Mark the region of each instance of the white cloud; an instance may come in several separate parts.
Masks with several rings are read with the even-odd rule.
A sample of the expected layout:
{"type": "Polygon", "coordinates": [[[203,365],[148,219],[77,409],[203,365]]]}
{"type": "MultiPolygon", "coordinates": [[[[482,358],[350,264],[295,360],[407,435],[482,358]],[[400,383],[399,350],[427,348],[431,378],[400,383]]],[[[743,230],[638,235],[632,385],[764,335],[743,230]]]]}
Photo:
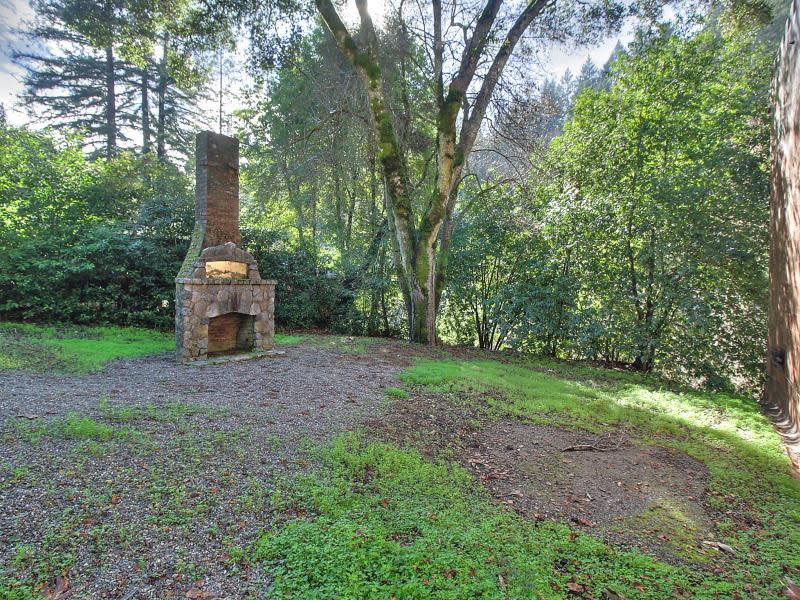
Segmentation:
{"type": "Polygon", "coordinates": [[[0,0],[0,103],[4,105],[9,119],[12,123],[21,124],[30,120],[27,114],[16,107],[17,97],[22,90],[21,77],[22,73],[20,69],[12,63],[11,57],[13,46],[23,43],[18,32],[24,22],[33,16],[33,12],[27,0],[0,0]]]}

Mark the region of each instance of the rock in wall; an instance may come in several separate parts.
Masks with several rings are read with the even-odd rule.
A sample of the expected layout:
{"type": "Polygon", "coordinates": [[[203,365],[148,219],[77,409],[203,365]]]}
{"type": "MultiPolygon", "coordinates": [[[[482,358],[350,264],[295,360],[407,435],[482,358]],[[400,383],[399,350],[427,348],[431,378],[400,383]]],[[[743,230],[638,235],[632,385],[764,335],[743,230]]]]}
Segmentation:
{"type": "Polygon", "coordinates": [[[769,268],[770,284],[768,335],[768,379],[764,398],[766,406],[786,438],[795,467],[798,467],[800,443],[800,306],[800,23],[798,19],[797,0],[793,0],[783,39],[779,51],[772,83],[772,118],[770,222],[771,235],[769,268]]]}

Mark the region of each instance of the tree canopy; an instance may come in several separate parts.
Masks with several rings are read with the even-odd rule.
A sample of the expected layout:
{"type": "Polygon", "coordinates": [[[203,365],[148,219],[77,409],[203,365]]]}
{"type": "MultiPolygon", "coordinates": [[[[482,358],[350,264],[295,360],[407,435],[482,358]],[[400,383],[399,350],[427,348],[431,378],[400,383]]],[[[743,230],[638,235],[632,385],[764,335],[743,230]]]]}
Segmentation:
{"type": "Polygon", "coordinates": [[[170,325],[171,272],[188,242],[191,216],[192,132],[218,122],[225,82],[241,79],[242,98],[233,115],[233,130],[242,142],[242,222],[246,243],[284,285],[278,292],[278,325],[408,337],[426,343],[454,342],[603,361],[712,386],[756,385],[761,373],[766,294],[767,138],[766,112],[771,52],[783,7],[753,3],[714,3],[663,10],[663,3],[440,2],[425,4],[388,3],[380,20],[359,0],[352,15],[330,1],[208,2],[38,0],[27,46],[14,56],[26,70],[23,101],[39,112],[42,131],[2,123],[3,198],[0,238],[7,257],[0,311],[5,316],[37,318],[47,289],[71,299],[59,318],[170,325]],[[542,53],[555,44],[586,47],[619,31],[624,22],[634,25],[635,37],[617,45],[605,65],[587,59],[577,72],[557,75],[542,68],[542,53]],[[105,275],[97,251],[129,279],[121,289],[101,294],[105,275]],[[158,275],[139,270],[140,252],[160,253],[158,275]],[[246,61],[228,72],[222,54],[246,61]],[[61,266],[45,270],[42,255],[61,266]],[[58,286],[42,284],[59,272],[58,286]],[[134,295],[128,310],[114,311],[134,295]]]}

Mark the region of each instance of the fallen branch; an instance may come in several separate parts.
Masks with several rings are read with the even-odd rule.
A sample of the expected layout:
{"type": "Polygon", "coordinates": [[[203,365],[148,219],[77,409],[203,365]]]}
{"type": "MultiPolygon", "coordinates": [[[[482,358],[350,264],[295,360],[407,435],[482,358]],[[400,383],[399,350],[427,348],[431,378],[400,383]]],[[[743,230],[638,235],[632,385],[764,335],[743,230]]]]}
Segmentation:
{"type": "Polygon", "coordinates": [[[597,447],[593,445],[589,444],[577,444],[579,445],[570,446],[562,449],[561,452],[584,451],[594,451],[603,452],[607,449],[597,447]]]}

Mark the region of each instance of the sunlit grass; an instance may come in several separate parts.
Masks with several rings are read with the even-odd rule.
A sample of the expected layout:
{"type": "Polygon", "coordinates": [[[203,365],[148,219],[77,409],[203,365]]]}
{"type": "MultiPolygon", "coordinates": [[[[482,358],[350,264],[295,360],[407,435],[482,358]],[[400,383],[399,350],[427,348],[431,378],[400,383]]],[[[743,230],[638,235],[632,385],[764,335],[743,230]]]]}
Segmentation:
{"type": "Polygon", "coordinates": [[[172,334],[137,328],[106,327],[48,326],[13,323],[0,323],[0,336],[3,342],[0,352],[0,368],[9,369],[51,370],[82,373],[96,371],[112,360],[157,354],[174,349],[174,338],[172,334]]]}
{"type": "Polygon", "coordinates": [[[504,412],[536,421],[595,431],[625,426],[645,435],[678,434],[700,429],[733,436],[758,448],[782,455],[782,448],[780,440],[753,400],[724,394],[689,391],[675,391],[657,387],[651,382],[633,384],[629,377],[622,381],[603,381],[601,371],[596,381],[589,380],[585,383],[558,377],[529,367],[492,361],[443,361],[421,360],[402,374],[403,380],[410,384],[430,386],[442,390],[471,388],[485,393],[488,403],[504,412]]]}
{"type": "Polygon", "coordinates": [[[481,397],[499,414],[566,428],[578,428],[593,431],[622,430],[635,441],[677,449],[705,463],[710,473],[708,504],[722,511],[732,508],[749,514],[758,527],[746,528],[732,525],[726,533],[731,546],[743,549],[742,562],[752,551],[756,564],[742,564],[742,569],[761,582],[780,577],[780,565],[800,565],[800,483],[792,476],[789,462],[780,439],[753,399],[724,394],[670,389],[652,379],[638,378],[632,374],[610,377],[604,370],[580,367],[571,372],[568,365],[561,365],[554,371],[549,363],[504,363],[497,361],[442,361],[420,360],[403,374],[404,381],[411,385],[426,385],[442,391],[482,391],[481,397]]]}
{"type": "Polygon", "coordinates": [[[275,343],[280,346],[287,346],[300,344],[306,340],[307,336],[303,335],[293,334],[275,334],[274,339],[275,343]]]}

